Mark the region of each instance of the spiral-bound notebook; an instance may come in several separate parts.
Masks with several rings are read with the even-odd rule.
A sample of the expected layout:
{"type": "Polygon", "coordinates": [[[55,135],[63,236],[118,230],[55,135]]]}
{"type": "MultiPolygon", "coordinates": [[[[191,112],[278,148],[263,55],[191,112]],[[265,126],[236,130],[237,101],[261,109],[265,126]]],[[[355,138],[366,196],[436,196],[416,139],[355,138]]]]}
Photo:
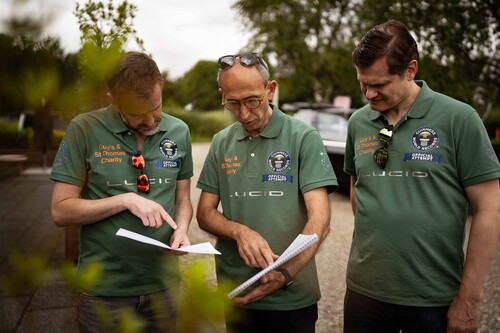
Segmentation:
{"type": "Polygon", "coordinates": [[[299,234],[295,239],[277,260],[273,263],[255,275],[250,278],[234,289],[228,294],[228,298],[233,298],[256,282],[262,277],[266,274],[275,269],[284,263],[297,255],[318,241],[318,237],[317,234],[313,234],[309,235],[299,234]]]}

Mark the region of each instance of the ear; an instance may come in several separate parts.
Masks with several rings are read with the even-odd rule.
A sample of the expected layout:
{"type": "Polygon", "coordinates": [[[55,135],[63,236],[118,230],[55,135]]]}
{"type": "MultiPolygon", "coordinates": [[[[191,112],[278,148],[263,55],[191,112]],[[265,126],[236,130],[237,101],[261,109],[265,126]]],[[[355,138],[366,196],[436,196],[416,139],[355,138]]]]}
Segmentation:
{"type": "Polygon", "coordinates": [[[224,95],[221,88],[219,88],[218,91],[221,96],[221,106],[224,106],[224,101],[225,103],[224,99],[224,95]]]}
{"type": "Polygon", "coordinates": [[[409,65],[407,69],[407,79],[410,80],[414,80],[417,74],[418,70],[418,61],[416,60],[412,60],[409,64],[409,65]]]}
{"type": "Polygon", "coordinates": [[[277,82],[274,80],[270,80],[272,81],[269,81],[267,86],[268,92],[268,100],[272,100],[276,91],[277,86],[277,82]]]}

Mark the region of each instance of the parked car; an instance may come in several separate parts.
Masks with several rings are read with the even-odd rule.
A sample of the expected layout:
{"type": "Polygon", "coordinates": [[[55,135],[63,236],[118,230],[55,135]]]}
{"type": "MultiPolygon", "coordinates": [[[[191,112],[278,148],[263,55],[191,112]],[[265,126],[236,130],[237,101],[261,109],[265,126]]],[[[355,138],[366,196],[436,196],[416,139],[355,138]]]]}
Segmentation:
{"type": "Polygon", "coordinates": [[[298,119],[317,128],[323,140],[327,152],[331,161],[338,180],[340,190],[349,194],[350,184],[350,177],[343,172],[344,157],[347,135],[347,122],[351,114],[357,109],[335,108],[330,105],[318,104],[312,104],[300,103],[295,110],[292,109],[293,105],[286,105],[282,108],[288,112],[293,112],[293,117],[298,119]]]}

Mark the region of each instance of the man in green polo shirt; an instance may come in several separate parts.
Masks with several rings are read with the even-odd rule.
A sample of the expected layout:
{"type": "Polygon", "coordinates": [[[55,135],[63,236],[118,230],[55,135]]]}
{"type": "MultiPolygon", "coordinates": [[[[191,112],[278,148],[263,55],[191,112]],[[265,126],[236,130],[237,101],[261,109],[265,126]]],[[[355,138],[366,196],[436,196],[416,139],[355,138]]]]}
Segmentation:
{"type": "Polygon", "coordinates": [[[217,276],[219,281],[243,282],[273,262],[299,234],[317,234],[320,241],[276,270],[265,275],[254,288],[246,294],[233,299],[238,308],[235,314],[240,320],[227,316],[226,321],[228,332],[314,332],[317,318],[317,304],[320,294],[314,258],[316,251],[329,232],[330,210],[328,195],[337,187],[337,181],[323,144],[317,130],[283,113],[275,106],[269,103],[275,92],[277,81],[270,81],[267,66],[257,53],[220,57],[219,62],[218,84],[224,107],[233,113],[238,121],[215,135],[197,185],[202,191],[197,212],[197,217],[200,227],[218,237],[216,246],[223,254],[216,259],[217,276]],[[220,202],[222,207],[222,213],[217,210],[220,202]]]}
{"type": "Polygon", "coordinates": [[[146,235],[169,244],[173,249],[189,245],[187,233],[192,214],[190,195],[190,179],[193,174],[190,135],[185,123],[162,112],[162,94],[163,79],[155,62],[144,53],[131,52],[124,54],[116,71],[107,81],[111,105],[106,108],[79,115],[69,125],[54,162],[51,177],[55,182],[52,201],[52,216],[57,226],[80,225],[80,254],[78,267],[83,270],[92,265],[99,265],[103,273],[95,285],[85,286],[78,297],[78,325],[81,332],[120,331],[119,318],[123,309],[128,309],[146,321],[146,332],[175,332],[176,309],[172,301],[178,288],[178,257],[173,253],[166,253],[157,247],[116,236],[116,232],[121,228],[146,235]]]}
{"type": "Polygon", "coordinates": [[[496,250],[499,235],[500,167],[485,129],[477,113],[472,107],[430,89],[425,82],[414,80],[418,70],[418,55],[417,44],[405,26],[398,21],[389,21],[372,29],[366,34],[353,52],[353,58],[361,88],[369,104],[354,113],[349,121],[344,171],[351,176],[351,201],[355,218],[355,227],[347,270],[347,288],[344,313],[344,332],[476,332],[478,328],[480,297],[484,280],[496,250]],[[469,205],[473,209],[465,263],[463,247],[469,205]]]}

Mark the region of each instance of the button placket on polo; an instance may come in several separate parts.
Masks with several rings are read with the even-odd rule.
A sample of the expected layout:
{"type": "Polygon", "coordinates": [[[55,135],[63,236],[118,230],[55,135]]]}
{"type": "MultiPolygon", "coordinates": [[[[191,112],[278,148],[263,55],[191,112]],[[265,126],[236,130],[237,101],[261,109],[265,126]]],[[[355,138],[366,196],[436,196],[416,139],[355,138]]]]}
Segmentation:
{"type": "Polygon", "coordinates": [[[258,175],[259,167],[259,161],[257,150],[257,146],[259,141],[259,137],[250,137],[252,136],[248,137],[248,153],[247,151],[248,156],[247,161],[248,159],[247,168],[247,174],[246,172],[247,178],[255,179],[258,175]]]}

